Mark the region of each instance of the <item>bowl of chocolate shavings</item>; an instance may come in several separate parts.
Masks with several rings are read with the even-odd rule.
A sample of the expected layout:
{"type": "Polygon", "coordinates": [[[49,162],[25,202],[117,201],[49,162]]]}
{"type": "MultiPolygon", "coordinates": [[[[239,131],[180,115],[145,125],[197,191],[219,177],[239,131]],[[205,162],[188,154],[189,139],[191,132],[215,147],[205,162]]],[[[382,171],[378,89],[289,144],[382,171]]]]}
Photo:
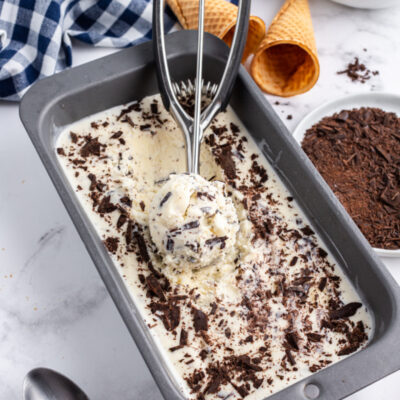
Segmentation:
{"type": "Polygon", "coordinates": [[[352,218],[378,255],[389,257],[400,257],[400,96],[386,93],[368,93],[349,96],[325,103],[305,117],[292,134],[352,218]]]}

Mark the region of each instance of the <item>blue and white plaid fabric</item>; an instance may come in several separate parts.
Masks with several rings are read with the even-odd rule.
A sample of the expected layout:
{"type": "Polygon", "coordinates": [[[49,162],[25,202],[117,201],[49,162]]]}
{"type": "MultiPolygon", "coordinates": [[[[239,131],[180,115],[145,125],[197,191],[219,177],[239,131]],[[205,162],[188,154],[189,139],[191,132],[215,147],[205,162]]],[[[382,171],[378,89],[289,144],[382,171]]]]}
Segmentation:
{"type": "MultiPolygon", "coordinates": [[[[137,44],[150,39],[152,35],[152,0],[0,0],[0,99],[18,101],[24,93],[36,80],[50,75],[72,65],[72,54],[71,37],[92,45],[123,48],[137,44]]],[[[166,32],[170,31],[177,20],[169,9],[166,13],[165,24],[166,32]]]]}

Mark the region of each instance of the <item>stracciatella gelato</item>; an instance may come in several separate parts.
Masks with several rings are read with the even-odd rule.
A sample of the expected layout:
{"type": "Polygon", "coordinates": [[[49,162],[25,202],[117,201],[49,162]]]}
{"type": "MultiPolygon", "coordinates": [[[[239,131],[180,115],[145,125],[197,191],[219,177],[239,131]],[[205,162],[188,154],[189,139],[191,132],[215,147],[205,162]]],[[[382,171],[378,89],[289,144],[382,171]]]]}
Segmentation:
{"type": "Polygon", "coordinates": [[[221,262],[228,259],[232,260],[237,252],[235,249],[236,237],[239,227],[238,217],[232,199],[228,196],[225,183],[218,181],[209,182],[199,175],[179,174],[170,175],[168,180],[157,193],[151,203],[149,215],[149,226],[152,239],[163,258],[164,263],[181,269],[186,268],[197,269],[221,262]]]}
{"type": "Polygon", "coordinates": [[[366,346],[373,328],[371,316],[354,288],[297,204],[296,196],[288,192],[231,107],[219,114],[204,133],[200,156],[200,177],[183,175],[186,169],[185,137],[161,103],[160,96],[155,95],[129,105],[117,107],[87,118],[68,127],[61,133],[56,145],[59,161],[79,200],[108,251],[138,310],[137,317],[145,322],[148,332],[185,399],[201,400],[260,400],[336,362],[366,346]]]}

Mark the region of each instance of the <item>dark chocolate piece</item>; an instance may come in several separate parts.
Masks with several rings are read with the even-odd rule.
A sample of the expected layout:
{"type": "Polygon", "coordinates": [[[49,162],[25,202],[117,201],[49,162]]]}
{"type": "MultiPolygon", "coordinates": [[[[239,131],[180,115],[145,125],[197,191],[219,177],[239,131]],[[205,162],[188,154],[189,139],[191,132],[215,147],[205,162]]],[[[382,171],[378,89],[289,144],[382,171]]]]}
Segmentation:
{"type": "Polygon", "coordinates": [[[168,192],[161,201],[159,205],[160,208],[166,203],[171,196],[172,194],[172,192],[168,192]]]}
{"type": "Polygon", "coordinates": [[[110,196],[105,196],[101,201],[98,207],[97,211],[101,214],[110,213],[116,210],[117,208],[118,207],[114,204],[110,202],[110,196]]]}
{"type": "Polygon", "coordinates": [[[118,248],[119,239],[116,237],[107,237],[104,241],[104,243],[108,251],[114,254],[117,252],[118,248]]]}
{"type": "Polygon", "coordinates": [[[358,302],[351,302],[353,303],[349,303],[342,307],[336,310],[331,310],[329,314],[330,319],[333,320],[339,319],[348,318],[354,315],[361,306],[362,308],[362,304],[358,302]]]}
{"type": "Polygon", "coordinates": [[[198,228],[200,225],[199,221],[197,220],[193,221],[192,221],[183,225],[181,228],[182,231],[194,229],[198,228]]]}
{"type": "Polygon", "coordinates": [[[194,326],[196,332],[203,331],[207,331],[208,329],[208,318],[206,314],[200,310],[193,307],[192,309],[194,326]]]}
{"type": "Polygon", "coordinates": [[[162,301],[165,301],[166,299],[163,291],[159,282],[155,276],[153,275],[149,275],[146,279],[147,285],[150,291],[155,295],[162,301]]]}

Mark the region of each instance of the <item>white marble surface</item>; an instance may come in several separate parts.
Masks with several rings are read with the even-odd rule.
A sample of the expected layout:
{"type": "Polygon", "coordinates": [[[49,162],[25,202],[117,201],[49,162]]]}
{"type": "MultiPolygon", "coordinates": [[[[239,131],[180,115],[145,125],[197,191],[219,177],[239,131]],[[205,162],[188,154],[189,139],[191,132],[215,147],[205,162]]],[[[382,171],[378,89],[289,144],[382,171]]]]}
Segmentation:
{"type": "MultiPolygon", "coordinates": [[[[0,400],[20,399],[23,376],[32,368],[39,366],[51,367],[61,371],[81,385],[92,399],[108,400],[143,399],[161,399],[160,394],[93,265],[20,122],[16,104],[0,103],[0,302],[0,400]]],[[[291,130],[308,111],[327,100],[345,94],[373,90],[400,93],[400,80],[398,76],[400,61],[400,7],[378,11],[353,10],[324,0],[312,0],[311,5],[321,64],[321,74],[318,84],[309,93],[283,101],[289,105],[273,106],[291,130]],[[344,76],[335,75],[357,54],[372,69],[378,69],[381,74],[365,84],[352,83],[344,76]],[[289,114],[293,116],[292,120],[286,119],[289,114]]],[[[397,400],[400,395],[400,373],[398,372],[350,397],[351,400],[397,400]]],[[[253,0],[253,11],[268,23],[281,4],[278,0],[253,0]]],[[[111,53],[109,49],[95,49],[75,46],[75,65],[111,53]]],[[[386,259],[385,264],[400,283],[400,260],[386,259]]],[[[269,97],[272,102],[280,99],[269,97]]]]}

